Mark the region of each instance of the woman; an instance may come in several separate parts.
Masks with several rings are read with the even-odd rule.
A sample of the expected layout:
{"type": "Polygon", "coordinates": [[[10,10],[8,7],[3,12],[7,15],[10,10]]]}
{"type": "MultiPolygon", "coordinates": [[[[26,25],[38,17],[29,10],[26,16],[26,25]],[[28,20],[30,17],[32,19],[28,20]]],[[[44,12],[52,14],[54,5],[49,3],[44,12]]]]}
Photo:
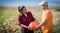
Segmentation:
{"type": "Polygon", "coordinates": [[[35,19],[32,14],[31,12],[27,11],[26,7],[24,6],[20,7],[19,5],[18,9],[19,13],[20,13],[18,17],[19,24],[21,27],[21,33],[34,33],[34,31],[29,30],[29,27],[28,27],[31,22],[34,21],[35,21],[35,19]]]}
{"type": "Polygon", "coordinates": [[[43,9],[42,19],[42,23],[41,21],[40,25],[36,26],[35,29],[35,30],[40,28],[41,26],[42,28],[42,33],[53,33],[53,17],[51,12],[48,7],[48,3],[45,1],[44,0],[41,4],[41,5],[43,9]]]}

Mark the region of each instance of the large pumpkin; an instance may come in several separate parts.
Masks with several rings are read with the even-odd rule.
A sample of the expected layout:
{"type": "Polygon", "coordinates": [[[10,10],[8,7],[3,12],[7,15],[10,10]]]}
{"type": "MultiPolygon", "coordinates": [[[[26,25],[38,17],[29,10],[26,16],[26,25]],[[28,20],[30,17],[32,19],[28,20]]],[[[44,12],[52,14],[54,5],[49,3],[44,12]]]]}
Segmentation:
{"type": "Polygon", "coordinates": [[[34,30],[34,27],[40,24],[37,22],[31,22],[29,25],[30,29],[29,27],[29,30],[34,30]]]}

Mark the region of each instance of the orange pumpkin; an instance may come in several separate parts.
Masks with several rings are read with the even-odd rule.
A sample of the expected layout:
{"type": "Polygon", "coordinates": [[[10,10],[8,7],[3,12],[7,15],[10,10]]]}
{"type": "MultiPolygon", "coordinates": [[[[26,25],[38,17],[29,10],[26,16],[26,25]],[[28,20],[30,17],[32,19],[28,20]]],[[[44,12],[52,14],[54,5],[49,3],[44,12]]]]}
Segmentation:
{"type": "Polygon", "coordinates": [[[4,26],[8,24],[7,22],[4,22],[3,25],[4,26]]]}
{"type": "Polygon", "coordinates": [[[37,22],[31,22],[29,25],[30,29],[29,27],[30,30],[34,30],[34,27],[40,24],[37,22]]]}
{"type": "Polygon", "coordinates": [[[13,22],[14,25],[18,25],[18,22],[13,22]]]}
{"type": "Polygon", "coordinates": [[[18,24],[16,23],[18,22],[13,22],[14,25],[18,24]]]}
{"type": "Polygon", "coordinates": [[[9,20],[13,21],[15,19],[12,17],[10,17],[9,20]]]}
{"type": "Polygon", "coordinates": [[[13,32],[16,32],[16,28],[13,28],[13,32]]]}

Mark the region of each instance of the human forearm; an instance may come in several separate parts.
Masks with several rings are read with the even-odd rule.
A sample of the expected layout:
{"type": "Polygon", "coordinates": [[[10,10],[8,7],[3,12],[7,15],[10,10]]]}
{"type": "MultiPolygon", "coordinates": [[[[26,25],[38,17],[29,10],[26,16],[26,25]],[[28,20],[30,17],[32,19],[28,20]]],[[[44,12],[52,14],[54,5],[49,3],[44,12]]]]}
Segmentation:
{"type": "Polygon", "coordinates": [[[41,26],[46,24],[47,22],[47,20],[45,20],[40,24],[39,25],[41,26]]]}
{"type": "Polygon", "coordinates": [[[34,30],[36,30],[41,29],[39,28],[47,23],[46,19],[45,21],[44,21],[37,26],[36,25],[34,30]]]}
{"type": "Polygon", "coordinates": [[[23,24],[21,24],[21,27],[27,28],[29,27],[23,24]]]}

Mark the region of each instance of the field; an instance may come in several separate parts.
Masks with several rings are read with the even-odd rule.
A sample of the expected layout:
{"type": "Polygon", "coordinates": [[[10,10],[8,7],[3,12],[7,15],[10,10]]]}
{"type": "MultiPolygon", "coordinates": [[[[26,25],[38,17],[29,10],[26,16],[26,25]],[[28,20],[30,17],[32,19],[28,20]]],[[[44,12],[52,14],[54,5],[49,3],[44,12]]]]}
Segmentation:
{"type": "MultiPolygon", "coordinates": [[[[0,33],[4,33],[6,30],[5,28],[8,27],[7,30],[11,30],[14,28],[16,28],[16,33],[19,33],[20,32],[20,28],[19,25],[14,25],[14,21],[16,23],[18,23],[18,13],[19,15],[17,7],[0,7],[0,33]],[[3,27],[2,28],[3,23],[4,23],[8,24],[6,25],[3,27]],[[12,29],[10,29],[10,28],[11,28],[12,29]]],[[[57,7],[50,7],[51,12],[52,10],[53,16],[53,21],[54,29],[54,33],[60,33],[59,29],[60,31],[60,11],[56,11],[55,8],[57,7]]],[[[32,12],[33,16],[35,17],[37,21],[41,22],[42,10],[42,8],[37,6],[38,7],[27,7],[27,10],[32,12]]],[[[13,33],[9,31],[8,31],[7,33],[13,33]]],[[[36,33],[37,31],[35,32],[36,33]]],[[[38,32],[39,32],[40,31],[38,31],[38,32]]],[[[15,33],[15,32],[14,31],[14,33],[15,33]]]]}

